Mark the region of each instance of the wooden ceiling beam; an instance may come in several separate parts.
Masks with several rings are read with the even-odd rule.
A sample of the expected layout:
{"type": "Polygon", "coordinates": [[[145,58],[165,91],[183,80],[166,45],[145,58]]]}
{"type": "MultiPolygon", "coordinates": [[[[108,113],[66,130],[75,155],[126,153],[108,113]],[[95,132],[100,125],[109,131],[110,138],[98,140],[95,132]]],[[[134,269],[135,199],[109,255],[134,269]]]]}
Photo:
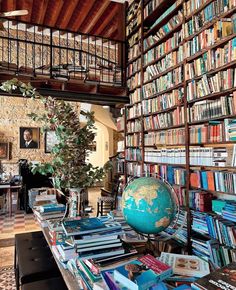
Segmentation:
{"type": "Polygon", "coordinates": [[[25,1],[21,0],[21,1],[18,0],[16,3],[16,9],[19,10],[26,10],[28,11],[28,15],[18,17],[19,20],[21,21],[25,21],[30,22],[31,20],[31,16],[33,3],[32,2],[34,1],[30,0],[23,0],[25,1]]]}
{"type": "Polygon", "coordinates": [[[64,5],[62,10],[61,11],[56,23],[56,27],[59,27],[61,29],[67,29],[67,26],[74,12],[76,7],[77,7],[79,0],[69,0],[71,1],[66,1],[64,5]]]}
{"type": "Polygon", "coordinates": [[[45,16],[43,24],[46,26],[49,26],[54,27],[57,21],[63,6],[64,2],[64,0],[56,0],[56,5],[50,0],[49,2],[49,6],[48,6],[46,15],[45,16]]]}
{"type": "Polygon", "coordinates": [[[16,10],[16,1],[14,0],[2,0],[1,3],[1,12],[5,12],[9,11],[16,10]]]}
{"type": "MultiPolygon", "coordinates": [[[[83,23],[90,11],[94,5],[96,1],[97,0],[90,0],[86,2],[81,10],[81,11],[80,15],[77,15],[77,20],[72,23],[71,24],[71,20],[69,24],[69,25],[73,31],[79,31],[80,28],[82,23],[83,23]]],[[[73,19],[74,21],[74,18],[73,19]]]]}
{"type": "MultiPolygon", "coordinates": [[[[109,38],[114,39],[120,39],[118,37],[119,33],[119,29],[117,28],[114,30],[112,30],[114,31],[109,34],[109,38]]],[[[113,41],[112,44],[114,44],[113,41]]]]}
{"type": "Polygon", "coordinates": [[[73,13],[71,17],[67,26],[68,30],[75,31],[76,31],[75,28],[76,24],[80,17],[81,17],[83,8],[84,2],[83,0],[80,0],[77,5],[73,12],[73,13]]]}
{"type": "Polygon", "coordinates": [[[104,37],[111,39],[113,38],[118,39],[118,27],[114,25],[115,26],[113,26],[109,29],[108,30],[104,35],[104,37]],[[114,37],[115,36],[117,37],[114,37]]]}
{"type": "Polygon", "coordinates": [[[49,0],[35,0],[34,3],[33,13],[31,19],[32,17],[32,22],[38,24],[42,24],[44,20],[47,9],[48,8],[49,0]]]}
{"type": "Polygon", "coordinates": [[[113,5],[111,9],[110,8],[109,13],[101,23],[99,26],[96,26],[91,30],[91,34],[100,35],[102,31],[106,28],[113,19],[117,13],[118,11],[119,6],[118,6],[113,3],[112,3],[113,5]]]}
{"type": "Polygon", "coordinates": [[[90,33],[93,28],[97,23],[100,18],[107,9],[111,3],[110,0],[105,0],[102,4],[99,9],[96,13],[92,19],[86,19],[86,27],[83,29],[84,33],[90,33]]]}

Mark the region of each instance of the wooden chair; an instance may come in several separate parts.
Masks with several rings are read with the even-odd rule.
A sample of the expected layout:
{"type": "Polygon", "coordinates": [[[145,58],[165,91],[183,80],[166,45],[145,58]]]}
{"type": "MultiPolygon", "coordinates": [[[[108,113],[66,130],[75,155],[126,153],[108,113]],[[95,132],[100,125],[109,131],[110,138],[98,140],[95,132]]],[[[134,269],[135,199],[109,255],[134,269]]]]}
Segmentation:
{"type": "Polygon", "coordinates": [[[108,190],[104,188],[101,189],[101,197],[98,198],[97,203],[97,216],[101,215],[102,216],[108,213],[116,208],[116,200],[119,188],[120,181],[118,177],[117,177],[113,180],[111,192],[108,190]]]}

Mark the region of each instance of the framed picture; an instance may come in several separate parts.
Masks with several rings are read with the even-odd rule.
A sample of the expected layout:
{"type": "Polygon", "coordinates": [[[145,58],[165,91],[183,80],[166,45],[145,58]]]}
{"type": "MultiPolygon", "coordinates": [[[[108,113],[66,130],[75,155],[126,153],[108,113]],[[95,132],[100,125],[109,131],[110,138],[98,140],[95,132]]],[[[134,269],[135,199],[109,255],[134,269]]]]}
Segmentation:
{"type": "Polygon", "coordinates": [[[45,153],[51,153],[52,148],[57,144],[58,144],[58,141],[55,131],[51,131],[47,130],[49,131],[45,131],[45,153]]]}
{"type": "Polygon", "coordinates": [[[20,127],[20,148],[23,149],[39,149],[40,133],[40,128],[28,127],[20,127]]]}
{"type": "Polygon", "coordinates": [[[0,142],[0,160],[7,159],[9,159],[9,149],[10,147],[8,142],[0,142]]]}

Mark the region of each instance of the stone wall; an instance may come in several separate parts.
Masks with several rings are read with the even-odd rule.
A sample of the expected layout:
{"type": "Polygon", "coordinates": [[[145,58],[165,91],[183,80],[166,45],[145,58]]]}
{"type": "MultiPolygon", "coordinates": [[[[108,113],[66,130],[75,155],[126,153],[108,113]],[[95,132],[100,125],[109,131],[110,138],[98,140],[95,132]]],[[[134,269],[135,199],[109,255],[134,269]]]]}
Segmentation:
{"type": "MultiPolygon", "coordinates": [[[[41,66],[50,64],[50,38],[47,34],[40,32],[33,33],[20,30],[18,32],[18,36],[19,42],[16,41],[17,35],[17,31],[14,29],[9,29],[9,36],[7,31],[0,31],[0,59],[12,63],[17,63],[17,51],[20,57],[18,60],[19,67],[22,66],[34,67],[36,68],[41,66]],[[31,43],[25,44],[25,40],[39,43],[35,45],[31,43]],[[1,36],[10,37],[11,40],[1,38],[1,36]]],[[[111,41],[103,45],[101,41],[94,42],[91,37],[84,39],[79,35],[74,38],[60,37],[55,31],[52,43],[55,47],[53,47],[53,65],[72,63],[87,67],[91,64],[95,65],[96,64],[101,63],[101,58],[107,59],[103,64],[107,64],[112,61],[117,62],[119,58],[118,47],[117,43],[115,48],[111,41]],[[79,50],[81,50],[85,53],[80,54],[79,50]],[[61,46],[60,50],[57,46],[61,46]]]]}
{"type": "MultiPolygon", "coordinates": [[[[17,163],[19,159],[27,159],[30,161],[39,161],[43,162],[51,160],[51,155],[44,152],[44,135],[42,132],[40,135],[40,140],[39,149],[20,149],[20,127],[40,127],[43,125],[32,120],[32,119],[26,115],[33,112],[38,113],[45,111],[43,105],[39,100],[35,100],[24,98],[18,97],[4,96],[0,96],[0,142],[10,142],[10,160],[2,160],[0,161],[4,170],[12,172],[13,174],[17,174],[18,167],[17,163]]],[[[76,107],[79,113],[80,107],[80,103],[72,103],[76,107]]]]}

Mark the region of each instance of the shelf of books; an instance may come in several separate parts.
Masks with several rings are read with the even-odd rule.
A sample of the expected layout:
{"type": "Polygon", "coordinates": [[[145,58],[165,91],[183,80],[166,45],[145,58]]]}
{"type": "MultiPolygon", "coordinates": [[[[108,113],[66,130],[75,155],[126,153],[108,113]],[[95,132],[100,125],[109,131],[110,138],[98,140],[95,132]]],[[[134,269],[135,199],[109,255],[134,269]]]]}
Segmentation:
{"type": "Polygon", "coordinates": [[[137,176],[141,176],[142,169],[143,153],[142,142],[143,138],[142,109],[142,91],[141,87],[143,82],[142,77],[143,72],[142,63],[142,38],[143,30],[142,19],[143,15],[142,11],[143,5],[141,0],[135,0],[127,7],[126,22],[126,32],[128,56],[127,75],[127,84],[129,91],[130,105],[127,105],[124,112],[126,121],[125,124],[125,162],[126,176],[125,181],[126,183],[134,177],[137,176]],[[132,18],[136,20],[136,26],[134,27],[130,24],[129,15],[132,14],[132,18]],[[134,44],[133,35],[138,35],[138,36],[134,44]]]}
{"type": "MultiPolygon", "coordinates": [[[[204,257],[212,262],[216,266],[222,266],[236,260],[236,202],[234,201],[236,192],[236,7],[236,0],[179,0],[175,1],[151,0],[135,1],[138,10],[131,15],[139,14],[136,27],[130,27],[130,21],[127,17],[128,62],[127,71],[127,85],[130,91],[130,104],[126,106],[125,143],[125,163],[128,177],[155,173],[166,179],[176,190],[183,212],[187,210],[188,216],[181,238],[175,237],[196,255],[204,257]],[[136,33],[140,36],[139,40],[133,38],[136,33]]],[[[131,14],[129,5],[127,15],[131,14]]]]}

